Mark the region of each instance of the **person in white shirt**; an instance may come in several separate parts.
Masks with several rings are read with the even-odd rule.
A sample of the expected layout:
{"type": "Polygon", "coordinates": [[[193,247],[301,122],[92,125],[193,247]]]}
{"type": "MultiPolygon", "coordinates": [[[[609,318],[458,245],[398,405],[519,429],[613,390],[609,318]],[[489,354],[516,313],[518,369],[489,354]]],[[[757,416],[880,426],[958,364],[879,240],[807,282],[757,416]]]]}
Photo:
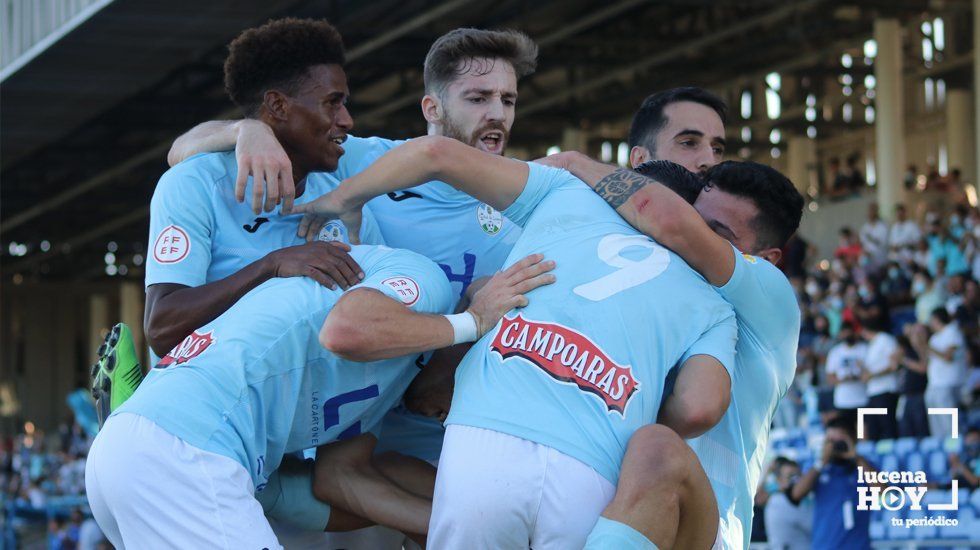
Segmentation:
{"type": "Polygon", "coordinates": [[[921,228],[913,221],[908,219],[906,208],[903,204],[897,204],[895,211],[895,221],[889,230],[888,234],[889,258],[896,261],[907,267],[912,260],[917,246],[922,237],[921,228]]]}
{"type": "Polygon", "coordinates": [[[868,206],[868,221],[861,227],[859,235],[861,244],[864,251],[869,257],[871,269],[878,269],[886,263],[888,250],[888,243],[889,229],[886,223],[880,218],[878,204],[874,202],[868,206]]]}
{"type": "Polygon", "coordinates": [[[898,366],[901,355],[901,351],[896,338],[884,330],[879,319],[872,319],[865,323],[863,336],[868,342],[867,353],[864,360],[865,377],[868,400],[867,407],[887,409],[886,415],[870,415],[864,418],[865,436],[872,440],[897,438],[897,425],[896,416],[898,397],[898,366]]]}
{"type": "Polygon", "coordinates": [[[813,512],[811,499],[806,499],[801,502],[797,502],[791,499],[789,494],[791,489],[800,476],[801,470],[799,464],[791,460],[784,460],[777,470],[778,491],[770,494],[765,505],[764,516],[769,550],[791,550],[810,547],[813,521],[813,512]]]}
{"type": "Polygon", "coordinates": [[[864,370],[864,360],[867,354],[867,344],[860,341],[852,325],[846,324],[839,330],[838,337],[841,341],[829,351],[826,364],[827,380],[834,388],[834,406],[841,418],[856,420],[856,408],[867,406],[867,396],[866,385],[863,378],[864,370]]]}
{"type": "MultiPolygon", "coordinates": [[[[951,317],[944,307],[936,307],[930,318],[930,327],[934,333],[925,343],[924,336],[919,336],[913,343],[921,357],[928,357],[928,382],[925,394],[925,403],[927,408],[954,408],[958,406],[958,392],[966,377],[966,356],[965,341],[957,323],[951,321],[951,317]]],[[[951,424],[948,415],[929,415],[930,435],[944,438],[951,436],[951,424]]]]}

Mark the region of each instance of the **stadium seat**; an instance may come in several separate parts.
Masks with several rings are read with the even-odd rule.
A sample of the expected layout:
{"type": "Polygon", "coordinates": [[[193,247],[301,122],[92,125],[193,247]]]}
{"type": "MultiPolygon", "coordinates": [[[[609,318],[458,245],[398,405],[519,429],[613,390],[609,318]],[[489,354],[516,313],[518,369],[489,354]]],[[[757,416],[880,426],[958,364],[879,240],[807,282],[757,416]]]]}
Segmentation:
{"type": "Polygon", "coordinates": [[[944,452],[949,453],[958,453],[962,451],[962,437],[955,439],[949,438],[944,441],[942,448],[944,452]]]}
{"type": "Polygon", "coordinates": [[[971,495],[969,501],[977,516],[980,516],[980,488],[973,490],[971,495]]]}
{"type": "Polygon", "coordinates": [[[876,512],[872,512],[871,520],[869,526],[869,532],[870,536],[873,541],[882,540],[886,539],[886,525],[880,513],[876,512]]]}
{"type": "MultiPolygon", "coordinates": [[[[939,535],[937,526],[918,526],[920,527],[910,528],[911,533],[913,538],[917,540],[928,540],[938,538],[939,535]]],[[[920,510],[910,510],[907,517],[911,519],[919,519],[931,516],[931,513],[927,513],[924,507],[920,510]]]]}
{"type": "Polygon", "coordinates": [[[891,472],[900,470],[900,466],[899,461],[897,456],[893,454],[885,454],[880,457],[878,465],[880,470],[888,471],[891,472]]]}
{"type": "Polygon", "coordinates": [[[940,450],[937,450],[930,453],[927,460],[926,469],[928,480],[934,483],[944,484],[950,481],[948,461],[948,457],[946,453],[940,450]]]}
{"type": "Polygon", "coordinates": [[[922,452],[916,451],[912,451],[905,457],[902,469],[914,472],[917,471],[926,471],[925,456],[922,452]]]}
{"type": "Polygon", "coordinates": [[[886,528],[887,538],[890,540],[909,540],[912,536],[911,530],[904,527],[904,518],[905,510],[890,511],[886,511],[884,516],[886,528]],[[897,526],[892,523],[893,518],[903,520],[901,524],[897,526]]]}
{"type": "Polygon", "coordinates": [[[880,455],[886,455],[894,453],[895,444],[895,440],[889,439],[882,439],[877,442],[875,450],[880,455]]]}
{"type": "Polygon", "coordinates": [[[941,438],[935,437],[930,437],[922,438],[919,442],[919,450],[925,453],[927,453],[940,448],[942,444],[941,438]]]}
{"type": "Polygon", "coordinates": [[[864,456],[867,458],[869,455],[876,454],[875,450],[876,442],[868,440],[862,440],[857,442],[856,447],[856,452],[860,455],[864,456]]]}
{"type": "Polygon", "coordinates": [[[918,439],[910,437],[895,439],[894,452],[899,455],[900,458],[903,458],[918,447],[918,439]]]}

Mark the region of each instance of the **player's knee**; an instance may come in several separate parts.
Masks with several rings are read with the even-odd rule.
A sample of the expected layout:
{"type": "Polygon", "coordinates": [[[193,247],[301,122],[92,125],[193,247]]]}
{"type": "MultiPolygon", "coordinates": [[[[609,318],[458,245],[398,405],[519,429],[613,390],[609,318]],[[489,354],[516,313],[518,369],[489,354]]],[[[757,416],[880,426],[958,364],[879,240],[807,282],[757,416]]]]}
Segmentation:
{"type": "Polygon", "coordinates": [[[639,492],[644,493],[656,487],[661,487],[673,483],[680,484],[687,476],[692,460],[697,460],[688,446],[678,434],[669,428],[658,424],[644,426],[636,431],[629,441],[627,452],[624,458],[621,479],[628,477],[629,484],[639,492]]]}

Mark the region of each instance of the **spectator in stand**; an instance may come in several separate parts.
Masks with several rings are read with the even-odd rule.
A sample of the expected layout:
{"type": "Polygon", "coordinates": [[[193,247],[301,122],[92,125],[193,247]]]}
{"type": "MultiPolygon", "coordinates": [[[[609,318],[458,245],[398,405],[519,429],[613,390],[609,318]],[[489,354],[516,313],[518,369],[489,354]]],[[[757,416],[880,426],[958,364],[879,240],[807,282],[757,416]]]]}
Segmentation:
{"type": "Polygon", "coordinates": [[[959,308],[965,303],[964,290],[965,292],[965,276],[961,274],[953,274],[948,277],[946,281],[946,288],[947,292],[944,306],[950,315],[954,316],[959,308]]]}
{"type": "Polygon", "coordinates": [[[885,277],[879,285],[880,293],[886,298],[886,303],[890,306],[904,305],[911,302],[911,282],[898,262],[893,261],[888,264],[885,277]]]}
{"type": "Polygon", "coordinates": [[[907,167],[903,181],[906,190],[911,191],[916,187],[917,181],[917,169],[914,164],[907,167]]]}
{"type": "Polygon", "coordinates": [[[886,409],[887,415],[871,415],[864,418],[865,434],[870,440],[893,439],[897,436],[896,416],[898,397],[898,378],[897,373],[901,352],[896,339],[887,331],[879,318],[865,323],[863,336],[868,340],[867,353],[864,360],[865,377],[868,400],[868,407],[886,409]]]}
{"type": "Polygon", "coordinates": [[[889,258],[898,262],[907,267],[912,261],[915,250],[922,236],[919,226],[907,217],[907,211],[904,204],[898,204],[895,209],[895,222],[888,231],[889,258]]]}
{"type": "Polygon", "coordinates": [[[863,174],[858,166],[858,163],[860,159],[860,154],[855,152],[847,157],[846,164],[845,173],[848,179],[849,188],[852,192],[856,192],[860,193],[866,186],[866,181],[863,174]]]}
{"type": "Polygon", "coordinates": [[[922,238],[919,242],[913,255],[913,267],[917,269],[929,271],[931,263],[931,256],[929,244],[926,238],[922,238]]]}
{"type": "Polygon", "coordinates": [[[791,494],[792,488],[800,478],[801,471],[798,462],[786,459],[774,461],[777,488],[775,492],[770,493],[765,503],[764,514],[769,550],[791,550],[810,547],[813,522],[813,507],[808,498],[802,502],[792,499],[791,494]]]}
{"type": "Polygon", "coordinates": [[[863,378],[864,370],[863,361],[867,354],[867,344],[861,341],[851,325],[845,324],[841,329],[838,335],[839,343],[830,350],[827,357],[826,369],[828,382],[834,387],[834,406],[837,412],[837,416],[852,423],[856,421],[857,408],[867,406],[867,395],[866,386],[863,378]]]}
{"type": "Polygon", "coordinates": [[[811,249],[809,243],[796,233],[785,244],[779,266],[786,276],[791,280],[805,277],[806,273],[806,262],[808,251],[811,249]]]}
{"type": "Polygon", "coordinates": [[[843,227],[839,233],[839,247],[834,251],[834,256],[844,261],[845,267],[849,268],[858,262],[862,254],[862,248],[860,243],[854,235],[852,230],[848,227],[843,227]]]}
{"type": "Polygon", "coordinates": [[[917,322],[923,324],[927,324],[932,312],[938,307],[944,306],[946,299],[946,292],[945,288],[937,284],[932,276],[925,270],[921,270],[914,275],[911,292],[915,300],[915,309],[917,322]]]}
{"type": "Polygon", "coordinates": [[[878,204],[873,202],[868,205],[868,220],[864,223],[859,232],[860,240],[863,251],[869,256],[871,269],[876,270],[882,267],[887,260],[888,248],[888,241],[889,229],[887,225],[880,217],[878,204]]]}
{"type": "Polygon", "coordinates": [[[970,267],[962,250],[959,241],[951,236],[949,232],[943,229],[939,221],[929,225],[929,230],[926,237],[929,244],[930,255],[929,260],[930,272],[938,277],[940,272],[939,262],[944,262],[945,268],[942,272],[946,275],[959,274],[969,271],[970,267]]]}
{"type": "Polygon", "coordinates": [[[929,436],[929,426],[925,403],[925,393],[927,386],[927,364],[914,349],[910,341],[917,340],[924,341],[928,336],[926,326],[919,324],[908,324],[903,327],[903,334],[899,339],[902,353],[900,357],[898,377],[901,394],[898,409],[902,411],[899,420],[899,436],[921,438],[929,436]]]}
{"type": "Polygon", "coordinates": [[[949,217],[948,230],[953,239],[960,241],[967,233],[966,223],[968,211],[968,207],[964,204],[957,204],[954,208],[953,212],[949,217]]]}
{"type": "MultiPolygon", "coordinates": [[[[928,383],[925,395],[926,408],[954,408],[958,406],[958,393],[966,378],[966,355],[965,342],[957,324],[953,322],[945,308],[937,307],[930,316],[930,327],[933,334],[926,343],[919,332],[912,342],[920,356],[927,358],[928,372],[928,383]]],[[[930,435],[946,438],[950,436],[951,428],[948,418],[940,415],[929,415],[930,435]]]]}
{"type": "Polygon", "coordinates": [[[967,230],[975,239],[980,239],[980,209],[972,207],[968,209],[966,219],[964,223],[967,230]]]}
{"type": "Polygon", "coordinates": [[[827,424],[820,460],[793,485],[790,494],[793,501],[799,502],[811,492],[815,494],[813,520],[812,550],[867,550],[871,548],[869,530],[871,511],[857,509],[858,466],[867,471],[876,471],[876,467],[855,452],[855,422],[837,418],[827,424]]]}
{"type": "Polygon", "coordinates": [[[968,430],[964,438],[963,447],[960,453],[950,453],[949,458],[950,475],[959,481],[961,488],[977,489],[980,485],[980,428],[973,427],[968,430]]]}
{"type": "Polygon", "coordinates": [[[874,279],[870,277],[864,280],[858,287],[858,299],[855,309],[855,316],[862,327],[868,324],[873,323],[883,327],[882,330],[888,331],[891,325],[890,310],[887,300],[881,295],[878,289],[879,285],[875,283],[874,279]]]}

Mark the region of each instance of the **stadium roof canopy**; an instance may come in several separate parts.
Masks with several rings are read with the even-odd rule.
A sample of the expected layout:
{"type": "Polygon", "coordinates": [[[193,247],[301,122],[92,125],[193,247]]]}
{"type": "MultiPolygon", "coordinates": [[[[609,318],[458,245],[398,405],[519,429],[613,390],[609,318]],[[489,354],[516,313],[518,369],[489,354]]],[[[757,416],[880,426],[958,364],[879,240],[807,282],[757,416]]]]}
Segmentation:
{"type": "MultiPolygon", "coordinates": [[[[0,239],[4,280],[86,280],[105,277],[107,242],[116,241],[118,263],[129,266],[127,277],[143,277],[134,256],[145,253],[149,200],[172,139],[195,124],[206,119],[238,117],[222,90],[222,68],[226,44],[241,30],[277,16],[325,17],[341,30],[348,48],[355,134],[402,138],[426,132],[417,104],[422,94],[421,65],[434,38],[455,27],[514,28],[527,32],[541,46],[538,71],[523,82],[512,144],[534,154],[560,142],[566,129],[585,129],[590,140],[623,140],[630,114],[648,93],[667,87],[691,84],[711,88],[737,107],[742,90],[757,89],[770,71],[782,74],[784,110],[778,120],[767,120],[763,112],[729,127],[733,135],[742,126],[759,126],[759,144],[773,126],[802,133],[805,96],[825,94],[825,84],[838,78],[842,52],[852,51],[859,59],[876,17],[895,17],[907,21],[931,12],[968,20],[969,0],[851,0],[500,0],[496,1],[360,0],[85,0],[90,11],[17,60],[5,60],[0,79],[2,165],[0,169],[0,239]]],[[[931,71],[951,81],[971,79],[970,33],[956,32],[948,40],[967,44],[931,71]]],[[[55,0],[2,0],[5,30],[31,22],[14,8],[59,3],[55,0]]],[[[847,131],[845,122],[820,120],[821,136],[847,131]]],[[[849,72],[857,79],[872,73],[872,66],[858,63],[849,72]]]]}

